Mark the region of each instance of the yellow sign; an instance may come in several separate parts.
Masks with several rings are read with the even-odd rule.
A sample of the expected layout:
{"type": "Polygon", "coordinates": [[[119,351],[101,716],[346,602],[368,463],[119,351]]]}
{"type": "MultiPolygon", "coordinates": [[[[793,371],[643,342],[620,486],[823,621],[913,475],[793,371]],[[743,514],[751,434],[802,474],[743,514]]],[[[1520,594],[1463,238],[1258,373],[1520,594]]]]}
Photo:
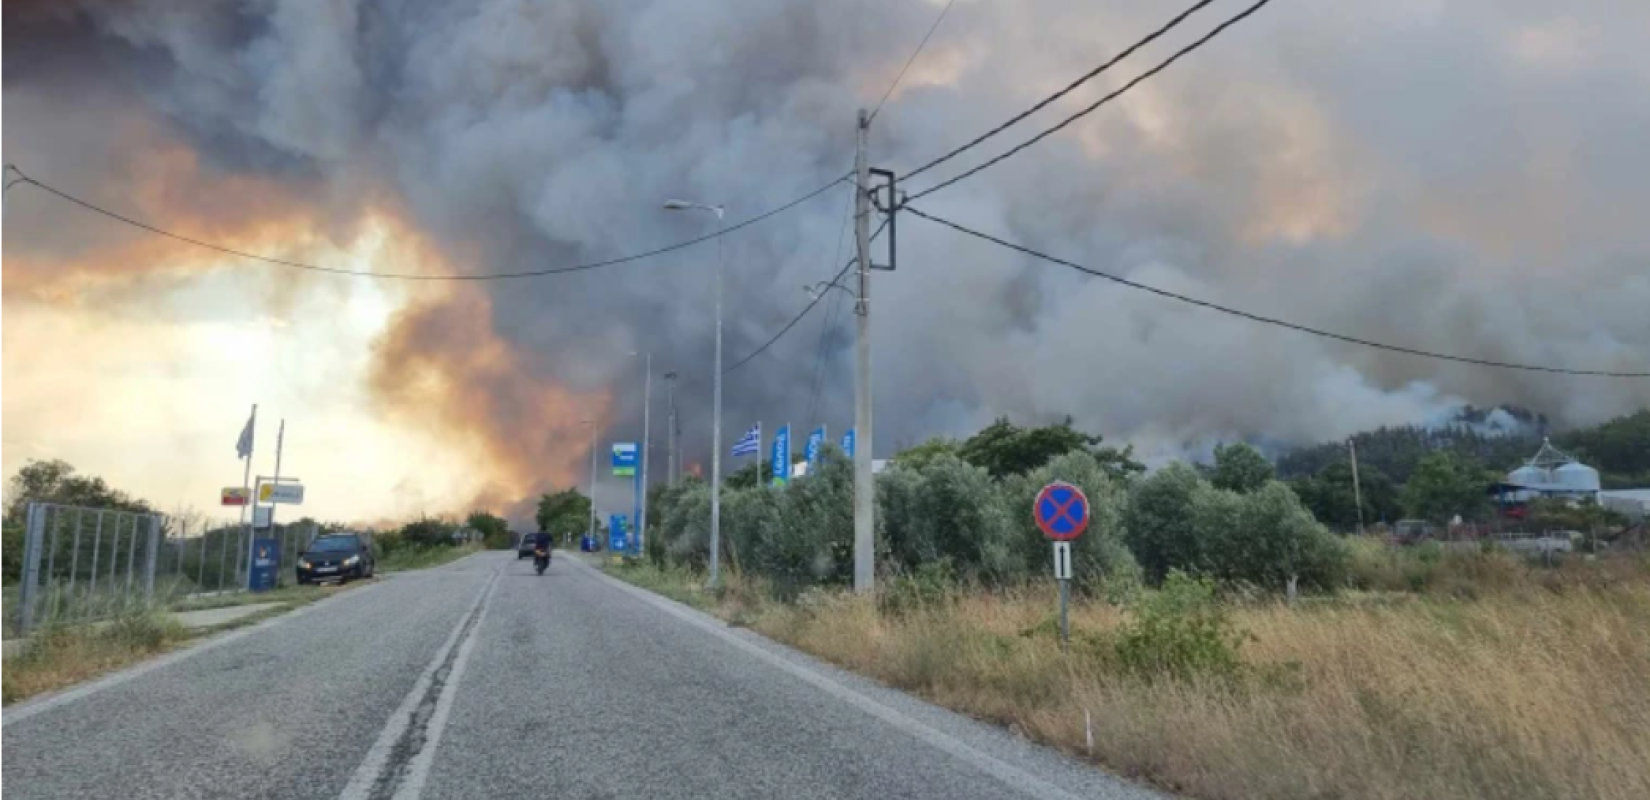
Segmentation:
{"type": "Polygon", "coordinates": [[[241,487],[223,487],[221,494],[221,505],[228,506],[243,506],[247,504],[247,491],[241,487]]]}
{"type": "Polygon", "coordinates": [[[258,485],[258,502],[262,504],[301,504],[304,496],[304,488],[301,484],[289,483],[278,484],[267,482],[263,482],[258,485]]]}

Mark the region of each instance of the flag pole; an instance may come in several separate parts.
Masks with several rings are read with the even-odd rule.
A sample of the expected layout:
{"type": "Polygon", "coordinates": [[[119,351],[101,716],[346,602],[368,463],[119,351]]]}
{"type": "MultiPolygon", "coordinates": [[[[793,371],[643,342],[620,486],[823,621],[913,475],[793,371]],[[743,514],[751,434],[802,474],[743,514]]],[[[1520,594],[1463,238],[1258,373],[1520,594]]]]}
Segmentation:
{"type": "MultiPolygon", "coordinates": [[[[256,500],[250,496],[250,470],[252,463],[252,454],[255,443],[255,432],[257,404],[253,404],[247,427],[254,434],[248,438],[246,453],[242,456],[245,463],[243,470],[243,502],[240,508],[240,526],[246,539],[247,588],[250,588],[251,567],[253,552],[253,535],[250,522],[247,517],[248,506],[254,504],[256,500]]],[[[203,533],[203,548],[205,542],[203,533]]]]}
{"type": "Polygon", "coordinates": [[[763,439],[762,424],[760,420],[757,426],[758,440],[756,452],[757,457],[757,461],[755,465],[756,480],[754,488],[759,488],[762,484],[761,455],[763,448],[763,439]]]}
{"type": "MultiPolygon", "coordinates": [[[[273,486],[278,489],[280,482],[282,455],[284,444],[284,418],[278,430],[276,464],[273,479],[273,486]]],[[[272,491],[269,519],[269,527],[272,533],[276,530],[275,523],[275,513],[278,506],[272,491]]]]}

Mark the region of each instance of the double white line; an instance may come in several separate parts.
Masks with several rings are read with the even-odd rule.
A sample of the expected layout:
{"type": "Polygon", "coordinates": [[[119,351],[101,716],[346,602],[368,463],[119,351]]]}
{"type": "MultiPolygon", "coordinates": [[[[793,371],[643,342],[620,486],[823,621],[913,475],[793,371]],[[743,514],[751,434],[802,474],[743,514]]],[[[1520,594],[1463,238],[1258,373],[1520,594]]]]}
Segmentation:
{"type": "Polygon", "coordinates": [[[501,569],[495,570],[395,712],[340,795],[340,800],[367,800],[374,798],[412,799],[419,797],[427,780],[442,733],[447,723],[458,687],[475,643],[474,633],[484,618],[497,584],[501,569]]]}

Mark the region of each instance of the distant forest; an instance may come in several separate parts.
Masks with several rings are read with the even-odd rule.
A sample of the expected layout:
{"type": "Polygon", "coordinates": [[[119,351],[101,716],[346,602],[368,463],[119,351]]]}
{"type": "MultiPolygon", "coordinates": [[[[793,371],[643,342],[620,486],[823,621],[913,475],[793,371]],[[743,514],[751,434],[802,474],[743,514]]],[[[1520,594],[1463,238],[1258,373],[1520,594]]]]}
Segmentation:
{"type": "MultiPolygon", "coordinates": [[[[1547,427],[1545,418],[1514,407],[1498,409],[1518,421],[1517,427],[1496,429],[1491,419],[1497,409],[1466,408],[1449,424],[1436,427],[1408,426],[1384,427],[1350,436],[1356,445],[1360,467],[1372,467],[1397,484],[1406,483],[1422,459],[1432,452],[1444,451],[1498,472],[1506,472],[1521,464],[1538,450],[1547,427]]],[[[1650,486],[1650,408],[1594,426],[1550,433],[1554,445],[1600,471],[1605,489],[1650,486]]],[[[1300,448],[1282,455],[1277,462],[1278,476],[1287,479],[1315,476],[1334,464],[1346,463],[1347,449],[1344,440],[1300,448]]]]}

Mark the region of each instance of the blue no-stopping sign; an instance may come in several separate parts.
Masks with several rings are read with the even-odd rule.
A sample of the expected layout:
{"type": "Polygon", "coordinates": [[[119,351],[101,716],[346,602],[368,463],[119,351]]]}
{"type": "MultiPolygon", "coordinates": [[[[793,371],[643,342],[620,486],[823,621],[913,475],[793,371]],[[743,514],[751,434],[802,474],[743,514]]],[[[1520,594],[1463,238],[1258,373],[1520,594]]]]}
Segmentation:
{"type": "Polygon", "coordinates": [[[1081,535],[1086,528],[1089,520],[1089,505],[1086,497],[1078,487],[1064,482],[1054,482],[1044,487],[1036,496],[1033,511],[1036,524],[1048,537],[1061,541],[1068,541],[1081,535]]]}

